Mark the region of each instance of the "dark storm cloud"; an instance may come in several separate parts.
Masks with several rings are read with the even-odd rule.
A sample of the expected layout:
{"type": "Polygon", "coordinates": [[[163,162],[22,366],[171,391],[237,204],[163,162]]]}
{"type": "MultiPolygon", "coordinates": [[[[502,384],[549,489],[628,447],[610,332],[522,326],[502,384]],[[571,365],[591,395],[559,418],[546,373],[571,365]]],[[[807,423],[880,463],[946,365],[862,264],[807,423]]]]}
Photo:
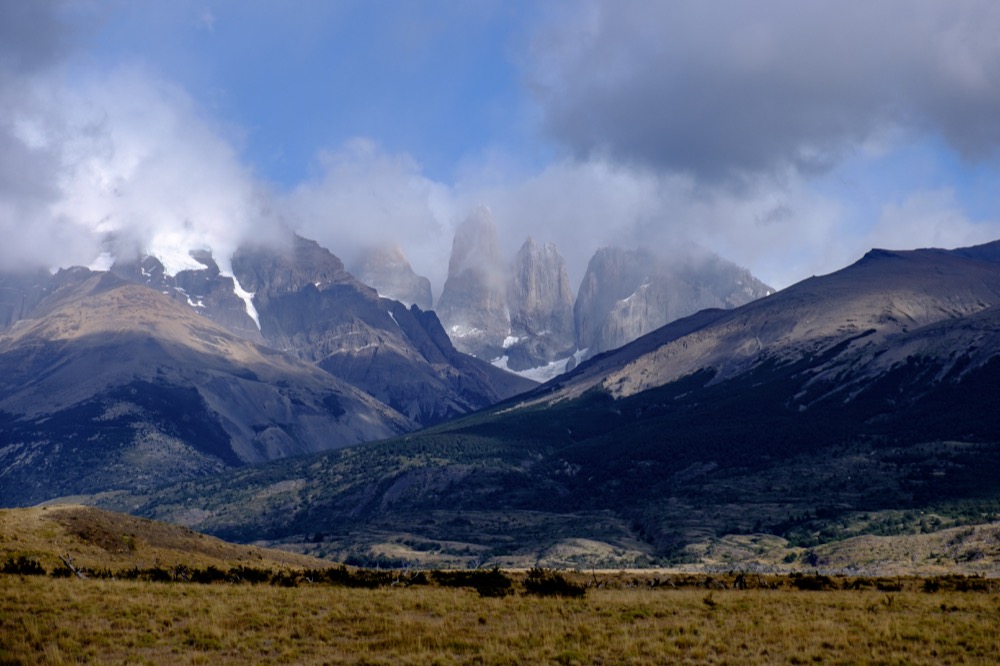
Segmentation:
{"type": "Polygon", "coordinates": [[[806,172],[827,169],[862,142],[899,130],[937,133],[965,158],[981,158],[995,153],[1000,140],[1000,3],[990,0],[887,0],[880,2],[774,0],[702,2],[651,2],[644,0],[569,2],[537,36],[528,62],[530,82],[544,112],[547,131],[579,156],[602,156],[656,168],[685,172],[703,181],[718,182],[760,173],[778,173],[790,167],[806,172]]]}
{"type": "Polygon", "coordinates": [[[0,71],[17,72],[28,72],[53,63],[65,55],[71,43],[71,30],[59,16],[59,12],[65,3],[60,0],[0,0],[0,71]]]}

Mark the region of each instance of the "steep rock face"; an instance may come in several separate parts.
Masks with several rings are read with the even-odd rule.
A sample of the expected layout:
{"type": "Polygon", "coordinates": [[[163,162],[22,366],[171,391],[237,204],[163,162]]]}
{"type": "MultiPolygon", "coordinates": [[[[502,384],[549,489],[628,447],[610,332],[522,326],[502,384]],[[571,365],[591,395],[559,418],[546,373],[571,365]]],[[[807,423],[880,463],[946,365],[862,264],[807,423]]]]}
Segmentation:
{"type": "Polygon", "coordinates": [[[510,333],[510,317],[506,302],[506,279],[504,263],[499,253],[496,228],[489,209],[479,208],[460,225],[455,234],[447,279],[437,306],[437,313],[453,343],[459,350],[485,360],[496,358],[502,353],[504,341],[510,333]]]}
{"type": "Polygon", "coordinates": [[[628,251],[620,248],[606,247],[598,250],[591,259],[581,284],[574,307],[574,317],[578,348],[589,350],[591,354],[598,353],[598,342],[608,314],[616,305],[636,292],[656,265],[652,254],[638,251],[628,251]]]}
{"type": "Polygon", "coordinates": [[[240,250],[233,258],[233,268],[241,284],[254,293],[253,299],[265,341],[274,348],[286,350],[369,393],[425,426],[485,406],[532,387],[535,383],[516,377],[456,352],[435,317],[388,299],[380,298],[375,289],[362,284],[347,272],[338,258],[312,241],[296,238],[288,247],[278,250],[262,248],[240,250]]]}
{"type": "Polygon", "coordinates": [[[588,350],[588,356],[620,347],[670,322],[708,308],[734,308],[769,294],[773,291],[745,270],[715,256],[704,256],[667,262],[644,250],[626,250],[619,248],[603,248],[596,253],[588,266],[574,310],[578,348],[588,350]]]}
{"type": "Polygon", "coordinates": [[[507,299],[510,316],[510,337],[505,343],[508,367],[519,370],[537,367],[572,354],[575,342],[573,312],[573,297],[569,282],[566,263],[553,244],[537,245],[530,236],[522,246],[514,260],[507,289],[507,299]]]}
{"type": "Polygon", "coordinates": [[[380,296],[400,302],[407,306],[416,305],[422,310],[429,310],[432,306],[432,294],[430,281],[425,277],[416,275],[399,246],[377,246],[369,248],[362,253],[353,272],[359,281],[377,290],[380,296]]]}

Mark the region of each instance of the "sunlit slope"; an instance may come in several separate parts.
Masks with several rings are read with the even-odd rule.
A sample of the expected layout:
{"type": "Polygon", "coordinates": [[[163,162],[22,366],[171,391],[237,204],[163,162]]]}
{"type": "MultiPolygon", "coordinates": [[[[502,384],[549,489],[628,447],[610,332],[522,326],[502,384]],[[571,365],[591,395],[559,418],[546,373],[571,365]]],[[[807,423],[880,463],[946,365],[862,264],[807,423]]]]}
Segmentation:
{"type": "Polygon", "coordinates": [[[30,319],[24,319],[0,336],[0,474],[3,478],[0,503],[12,505],[65,495],[122,488],[135,489],[218,471],[229,466],[330,449],[402,433],[415,427],[408,419],[358,390],[311,365],[241,339],[154,290],[122,282],[110,274],[84,273],[53,293],[30,319]]]}
{"type": "Polygon", "coordinates": [[[63,557],[80,569],[113,571],[134,568],[144,569],[156,566],[171,569],[179,565],[191,568],[204,568],[211,566],[222,569],[244,566],[266,569],[280,567],[322,567],[322,562],[295,554],[270,549],[232,544],[180,527],[88,507],[72,505],[54,505],[41,507],[0,510],[0,562],[17,561],[22,558],[35,561],[49,572],[65,568],[63,557]]]}

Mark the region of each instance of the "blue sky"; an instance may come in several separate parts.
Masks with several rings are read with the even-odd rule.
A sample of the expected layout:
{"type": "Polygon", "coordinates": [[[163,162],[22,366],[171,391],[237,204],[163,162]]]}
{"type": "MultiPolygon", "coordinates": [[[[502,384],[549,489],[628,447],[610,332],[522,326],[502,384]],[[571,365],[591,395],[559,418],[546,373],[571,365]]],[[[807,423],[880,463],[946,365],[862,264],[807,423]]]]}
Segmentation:
{"type": "Polygon", "coordinates": [[[418,155],[423,173],[432,179],[453,180],[463,160],[498,147],[528,156],[543,137],[531,127],[517,61],[519,42],[525,41],[539,7],[528,2],[394,2],[378,0],[359,2],[126,2],[102,15],[99,27],[88,39],[88,49],[100,69],[112,69],[122,62],[139,62],[181,85],[212,114],[241,128],[241,152],[262,177],[288,188],[309,177],[318,149],[340,145],[356,137],[374,137],[387,152],[418,155]]]}
{"type": "Polygon", "coordinates": [[[511,256],[527,235],[559,246],[577,283],[593,250],[606,244],[653,247],[668,255],[698,244],[731,259],[777,287],[842,267],[873,247],[952,247],[999,239],[1000,5],[990,0],[886,0],[882,2],[579,0],[570,1],[262,0],[0,0],[0,231],[11,240],[0,251],[3,266],[92,264],[100,254],[206,245],[222,257],[243,241],[271,238],[282,225],[318,240],[348,261],[369,243],[397,242],[440,292],[454,228],[480,204],[491,208],[504,250],[511,256]]]}

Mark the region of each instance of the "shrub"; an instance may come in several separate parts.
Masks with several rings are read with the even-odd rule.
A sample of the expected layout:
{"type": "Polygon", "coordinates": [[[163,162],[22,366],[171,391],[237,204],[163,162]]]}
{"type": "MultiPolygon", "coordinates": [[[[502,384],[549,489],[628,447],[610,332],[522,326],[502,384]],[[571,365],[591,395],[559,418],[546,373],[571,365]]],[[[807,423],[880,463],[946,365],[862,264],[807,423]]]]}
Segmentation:
{"type": "Polygon", "coordinates": [[[0,571],[5,574],[34,575],[46,576],[46,571],[42,565],[36,560],[23,555],[16,558],[10,557],[5,561],[0,571]]]}
{"type": "Polygon", "coordinates": [[[454,571],[433,571],[431,574],[436,583],[444,587],[470,587],[476,589],[481,597],[503,597],[513,593],[513,581],[498,569],[498,567],[490,570],[454,571]]]}
{"type": "Polygon", "coordinates": [[[817,591],[839,589],[837,583],[827,576],[818,574],[812,575],[804,575],[793,573],[790,578],[792,586],[801,590],[817,591]]]}
{"type": "Polygon", "coordinates": [[[549,571],[537,567],[530,570],[525,579],[524,583],[525,591],[529,594],[544,596],[583,597],[587,589],[582,585],[571,582],[557,572],[549,571]]]}

